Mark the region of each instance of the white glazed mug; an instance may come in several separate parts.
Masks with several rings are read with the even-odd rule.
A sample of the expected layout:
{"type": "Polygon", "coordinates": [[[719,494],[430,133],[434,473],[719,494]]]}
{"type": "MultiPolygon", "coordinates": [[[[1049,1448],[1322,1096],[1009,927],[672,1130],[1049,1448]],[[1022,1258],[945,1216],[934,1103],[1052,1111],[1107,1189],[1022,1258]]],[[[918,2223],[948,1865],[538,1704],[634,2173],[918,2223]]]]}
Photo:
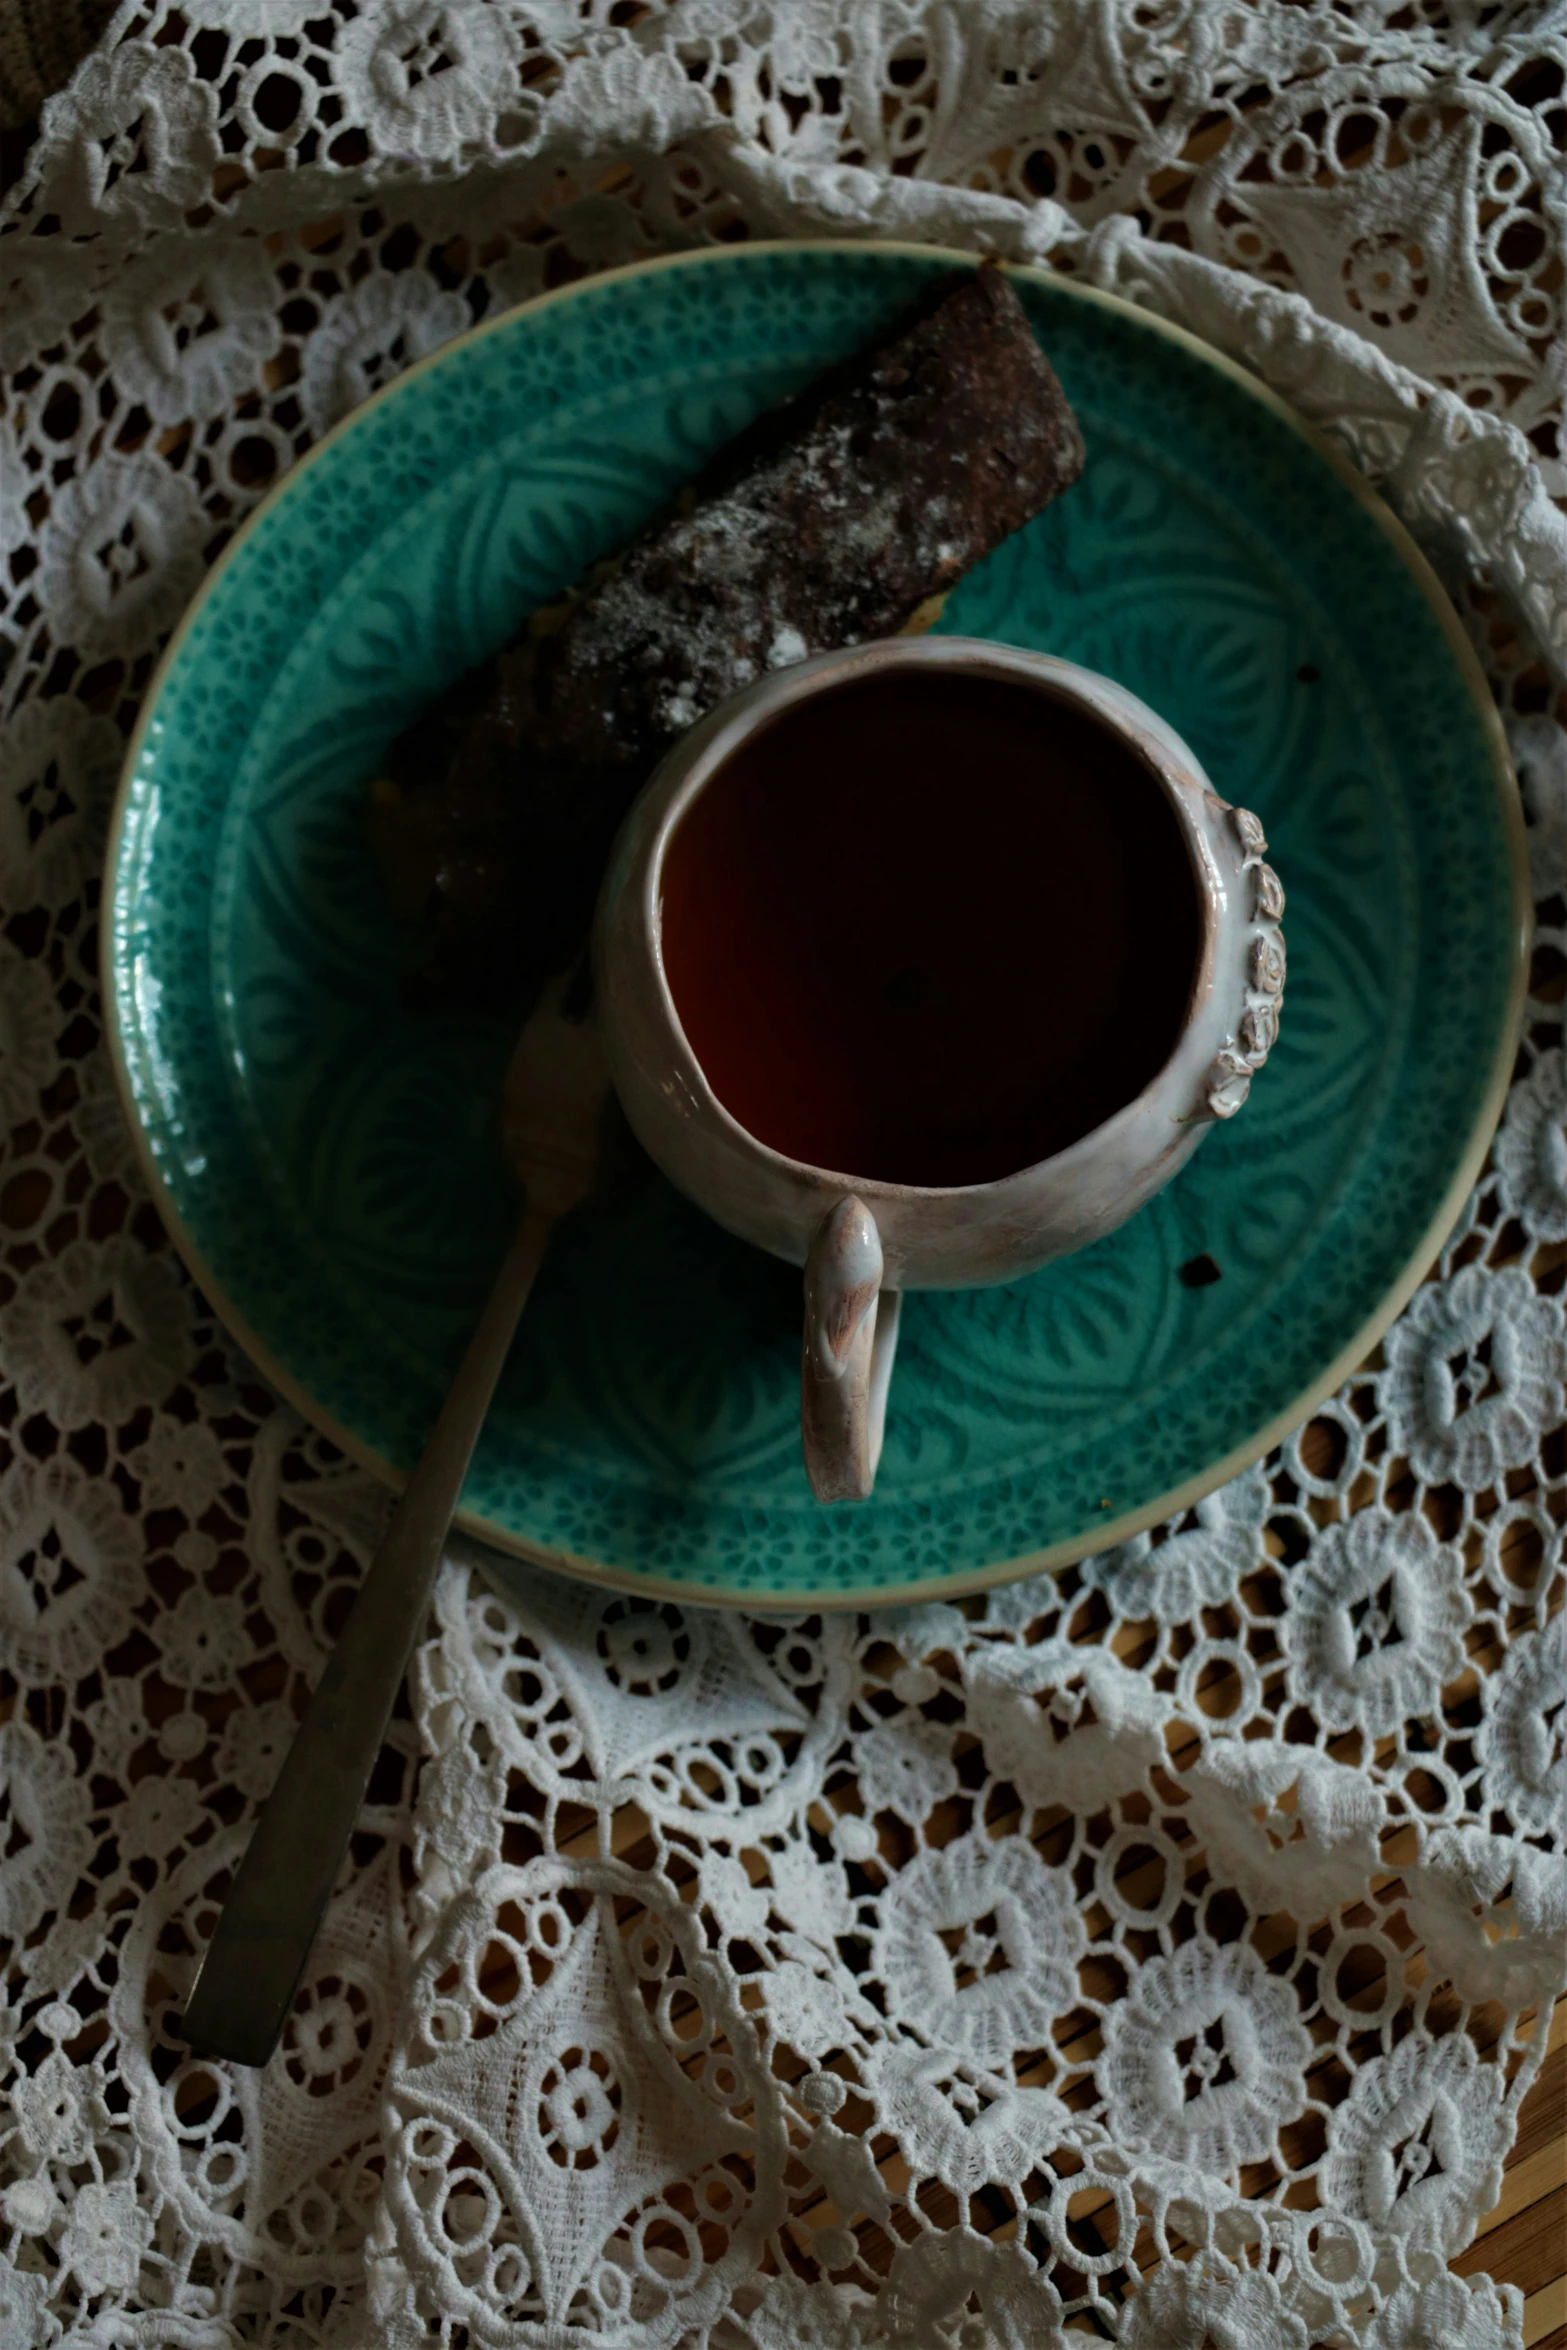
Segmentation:
{"type": "MultiPolygon", "coordinates": [[[[902,1290],[1006,1283],[1098,1239],[1128,1218],[1179,1171],[1212,1123],[1237,1112],[1276,1035],[1284,979],[1283,898],[1257,818],[1215,794],[1189,747],[1152,711],[1112,681],[1052,657],[970,639],[898,638],[807,660],[758,679],[714,711],[676,744],[645,788],[619,836],[599,902],[594,944],[596,995],[608,1062],[626,1117],[647,1152],[674,1184],[733,1234],[805,1269],[801,1439],[811,1486],[821,1500],[866,1498],[879,1460],[902,1290]],[[1129,754],[1178,828],[1193,907],[1190,956],[1149,992],[1170,999],[1121,1009],[1121,1022],[1158,1017],[1174,1041],[1146,1082],[1063,1148],[977,1181],[915,1182],[812,1163],[756,1136],[721,1096],[687,1034],[666,960],[665,896],[672,846],[696,807],[737,772],[738,757],[806,700],[868,683],[923,679],[1020,686],[1037,699],[1040,755],[1048,756],[1053,726],[1100,729],[1119,758],[1129,754]]],[[[834,881],[848,922],[878,882],[875,873],[845,872],[834,881]]],[[[984,825],[983,781],[954,793],[953,822],[984,825]]],[[[830,837],[818,849],[830,873],[836,848],[830,837]]]]}

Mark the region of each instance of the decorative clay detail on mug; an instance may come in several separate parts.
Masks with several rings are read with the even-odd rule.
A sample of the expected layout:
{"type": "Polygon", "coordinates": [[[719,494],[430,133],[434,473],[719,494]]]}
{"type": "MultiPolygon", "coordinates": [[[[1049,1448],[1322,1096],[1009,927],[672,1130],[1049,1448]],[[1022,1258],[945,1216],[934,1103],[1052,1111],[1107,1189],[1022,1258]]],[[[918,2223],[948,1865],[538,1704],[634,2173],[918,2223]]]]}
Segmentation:
{"type": "Polygon", "coordinates": [[[1286,969],[1286,954],[1280,919],[1285,909],[1285,893],[1276,873],[1265,861],[1267,843],[1261,823],[1252,812],[1236,805],[1228,810],[1229,821],[1242,849],[1242,872],[1252,874],[1252,930],[1246,964],[1245,1006],[1236,1033],[1228,1036],[1208,1072],[1205,1105],[1215,1119],[1229,1119],[1245,1104],[1254,1074],[1263,1066],[1277,1038],[1286,969]]]}

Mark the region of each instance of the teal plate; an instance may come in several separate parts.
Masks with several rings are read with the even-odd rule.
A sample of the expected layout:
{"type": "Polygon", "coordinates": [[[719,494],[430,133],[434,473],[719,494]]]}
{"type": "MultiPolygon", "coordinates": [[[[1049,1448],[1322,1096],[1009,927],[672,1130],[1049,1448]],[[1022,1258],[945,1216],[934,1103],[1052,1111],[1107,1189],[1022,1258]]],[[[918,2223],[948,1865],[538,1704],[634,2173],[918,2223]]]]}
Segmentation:
{"type": "MultiPolygon", "coordinates": [[[[815,1504],[798,1454],[799,1275],[722,1234],[660,1181],[557,1238],[465,1486],[463,1524],[506,1548],[631,1589],[766,1607],[948,1594],[1097,1548],[1182,1507],[1272,1443],[1360,1360],[1413,1288],[1473,1181],[1502,1098],[1520,1009],[1527,910],[1517,798],[1483,678],[1423,559],[1362,483],[1266,391],[1195,342],[1116,301],[1026,270],[1013,279],[1083,424],[1090,457],[1082,481],[952,595],[942,627],[1051,651],[1119,679],[1176,725],[1223,793],[1262,814],[1289,897],[1290,982],[1280,1042],[1241,1117],[1214,1132],[1176,1183],[1111,1239],[1010,1288],[909,1298],[876,1497],[855,1509],[815,1504]],[[1188,1287],[1179,1268],[1207,1255],[1223,1278],[1188,1287]]],[[[257,1364],[350,1453],[394,1477],[415,1460],[516,1213],[493,1127],[508,1038],[477,1020],[419,1024],[399,1004],[399,949],[364,848],[364,795],[390,740],[425,700],[646,519],[751,414],[865,341],[956,257],[906,247],[758,246],[704,253],[596,279],[498,319],[408,372],[309,454],[234,540],[171,645],[130,752],[111,845],[104,980],[120,1082],[164,1216],[198,1280],[257,1364]]]]}

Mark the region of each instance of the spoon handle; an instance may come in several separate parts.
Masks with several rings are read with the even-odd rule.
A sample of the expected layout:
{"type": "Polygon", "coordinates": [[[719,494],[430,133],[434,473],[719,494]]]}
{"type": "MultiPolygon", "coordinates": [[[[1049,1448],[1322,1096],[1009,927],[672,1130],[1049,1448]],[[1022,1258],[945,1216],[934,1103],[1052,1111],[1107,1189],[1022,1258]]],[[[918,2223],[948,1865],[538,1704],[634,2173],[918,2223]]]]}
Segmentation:
{"type": "Polygon", "coordinates": [[[185,2034],[194,2053],[263,2066],[277,2045],[340,1868],[429,1597],[471,1456],[553,1226],[553,1218],[530,1207],[525,1213],[419,1463],[397,1502],[339,1640],[323,1671],[232,1883],[184,2016],[185,2034]]]}

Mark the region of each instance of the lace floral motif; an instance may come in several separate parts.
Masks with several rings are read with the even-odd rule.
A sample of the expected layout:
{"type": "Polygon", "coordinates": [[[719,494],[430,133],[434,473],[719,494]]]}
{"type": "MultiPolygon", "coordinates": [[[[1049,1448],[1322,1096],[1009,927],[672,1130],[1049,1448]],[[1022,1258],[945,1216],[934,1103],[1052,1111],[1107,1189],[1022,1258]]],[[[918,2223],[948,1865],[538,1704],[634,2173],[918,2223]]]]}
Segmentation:
{"type": "Polygon", "coordinates": [[[1154,1617],[1165,1624],[1188,1620],[1205,1606],[1220,1605],[1261,1554],[1260,1532],[1272,1502],[1267,1479],[1252,1471],[1201,1500],[1188,1515],[1191,1522],[1156,1545],[1152,1536],[1145,1533],[1085,1563],[1085,1573],[1127,1618],[1154,1617]]]}
{"type": "Polygon", "coordinates": [[[1387,1407],[1410,1432],[1410,1457],[1417,1474],[1434,1483],[1450,1480],[1477,1492],[1529,1460],[1537,1429],[1561,1418],[1567,1350],[1562,1308],[1556,1300],[1537,1295],[1525,1276],[1511,1269],[1495,1272],[1471,1265],[1444,1288],[1422,1291],[1387,1340],[1387,1407]]]}
{"type": "MultiPolygon", "coordinates": [[[[915,1824],[925,1818],[936,1806],[956,1793],[958,1781],[949,1739],[934,1725],[917,1719],[868,1730],[855,1744],[855,1766],[862,1802],[870,1817],[888,1810],[915,1824]]],[[[867,1843],[857,1856],[866,1857],[871,1847],[867,1843]]]]}
{"type": "Polygon", "coordinates": [[[0,640],[0,1241],[0,1706],[0,1926],[12,1943],[0,2016],[0,2340],[214,2350],[536,2350],[577,2336],[613,2350],[1054,2350],[1095,2333],[1147,2350],[1300,2350],[1319,2339],[1383,2350],[1519,2350],[1520,2296],[1440,2273],[1487,2203],[1564,1974],[1563,1309],[1556,1255],[1567,1232],[1561,1008],[1567,809],[1561,334],[1561,40],[1536,12],[1110,4],[607,8],[600,0],[146,0],[54,100],[1,219],[0,640]],[[96,1035],[96,864],[127,725],[201,570],[272,482],[350,408],[471,321],[604,266],[738,234],[920,237],[1053,264],[1176,320],[1279,388],[1376,476],[1443,568],[1502,702],[1523,785],[1539,944],[1519,1066],[1492,1166],[1386,1350],[1271,1456],[1169,1526],[982,1598],[850,1619],[735,1619],[563,1585],[455,1544],[346,1871],[276,2064],[258,2078],[192,2059],[173,2027],[243,1838],[385,1516],[386,1498],[279,1404],[218,1330],[165,1247],[96,1035]]]}
{"type": "Polygon", "coordinates": [[[1104,2018],[1104,2053],[1098,2067],[1105,2091],[1107,2125],[1115,2142],[1177,2164],[1215,2172],[1266,2158],[1282,2125],[1297,2118],[1305,2097],[1303,2070],[1311,2049],[1292,1992],[1267,1977],[1251,1950],[1192,1944],[1167,1959],[1153,1959],[1104,2018]]]}
{"type": "MultiPolygon", "coordinates": [[[[302,383],[303,406],[313,431],[320,433],[414,360],[424,356],[472,321],[465,306],[456,294],[439,292],[424,275],[370,277],[331,307],[309,346],[302,383]]],[[[367,27],[381,20],[364,17],[357,21],[367,27]]]]}
{"type": "Polygon", "coordinates": [[[218,153],[216,96],[209,84],[198,77],[187,51],[132,40],[87,58],[69,89],[46,108],[48,136],[56,143],[63,162],[54,198],[61,225],[68,235],[100,234],[106,221],[130,219],[138,226],[170,222],[205,198],[218,153]]]}
{"type": "Polygon", "coordinates": [[[445,161],[469,145],[485,144],[509,114],[515,118],[520,95],[515,70],[522,46],[510,21],[501,11],[457,6],[450,0],[390,0],[386,7],[356,17],[339,37],[335,52],[345,100],[379,149],[418,158],[445,161]]]}
{"type": "Polygon", "coordinates": [[[1213,2260],[1198,2260],[1187,2267],[1163,2271],[1133,2303],[1126,2329],[1120,2338],[1126,2350],[1217,2350],[1307,2350],[1308,2334],[1302,2319],[1289,2310],[1277,2281],[1265,2271],[1234,2271],[1213,2260]]]}
{"type": "Polygon", "coordinates": [[[1567,1052],[1542,1055],[1528,1079],[1513,1090],[1496,1147],[1497,1170],[1507,1200],[1533,1238],[1542,1241],[1567,1240],[1567,1052]]]}
{"type": "Polygon", "coordinates": [[[137,2283],[142,2257],[151,2240],[151,2224],[130,2181],[83,2185],[75,2194],[59,2246],[61,2258],[87,2296],[112,2291],[129,2292],[137,2283]]]}
{"type": "Polygon", "coordinates": [[[982,1648],[969,1662],[967,1674],[970,1715],[996,1773],[1015,1784],[1026,1803],[1089,1809],[1139,1787],[1158,1753],[1160,1709],[1156,1693],[1110,1655],[1056,1641],[1020,1650],[982,1648]]]}
{"type": "Polygon", "coordinates": [[[1004,2061],[1017,2049],[1042,2044],[1055,2018],[1074,2004],[1077,1993],[1076,1962],[1087,1946],[1069,1889],[1023,1842],[971,1835],[917,1858],[894,1878],[881,1902],[871,1961],[895,2012],[917,2018],[935,2042],[989,2064],[1004,2061]]]}
{"type": "Polygon", "coordinates": [[[1491,2344],[1510,2338],[1513,2315],[1487,2277],[1465,2280],[1446,2276],[1400,2285],[1375,2322],[1367,2338],[1368,2350],[1488,2350],[1491,2344]]]}
{"type": "Polygon", "coordinates": [[[171,627],[201,577],[204,527],[200,505],[188,481],[148,457],[127,457],[104,459],[90,474],[66,483],[54,497],[40,549],[40,596],[56,636],[87,654],[141,648],[171,627]]]}
{"type": "Polygon", "coordinates": [[[164,1416],[155,1422],[147,1441],[127,1455],[127,1464],[148,1497],[165,1506],[178,1506],[192,1523],[199,1519],[237,1479],[213,1429],[203,1420],[183,1422],[164,1416]]]}
{"type": "Polygon", "coordinates": [[[1301,1699],[1329,1729],[1363,1725],[1375,1737],[1405,1718],[1430,1713],[1464,1660],[1462,1636],[1471,1614],[1461,1554],[1438,1541],[1424,1519],[1372,1508],[1327,1531],[1303,1567],[1289,1630],[1294,1685],[1301,1699]]]}
{"type": "Polygon", "coordinates": [[[243,1601],[233,1594],[212,1594],[199,1583],[192,1586],[158,1626],[159,1642],[168,1668],[176,1678],[193,1686],[222,1685],[250,1654],[243,1601]]]}
{"type": "Polygon", "coordinates": [[[11,1843],[0,1863],[0,1931],[18,1943],[25,1942],[47,1914],[63,1912],[92,1856],[92,1839],[84,1820],[71,1759],[56,1746],[44,1744],[24,1721],[13,1719],[0,1727],[0,1784],[4,1785],[11,1821],[11,1843]]]}
{"type": "Polygon", "coordinates": [[[13,1378],[24,1407],[51,1406],[61,1425],[70,1430],[95,1421],[119,1424],[147,1397],[162,1398],[190,1365],[190,1315],[186,1292],[168,1256],[145,1254],[134,1241],[104,1251],[81,1241],[23,1278],[11,1308],[13,1378]]]}
{"type": "Polygon", "coordinates": [[[1536,900],[1550,900],[1559,895],[1562,875],[1567,868],[1567,733],[1552,721],[1531,715],[1517,721],[1509,731],[1528,819],[1531,882],[1536,900]]]}
{"type": "Polygon", "coordinates": [[[1017,2088],[980,2074],[973,2077],[940,2053],[897,2043],[877,2048],[866,2082],[882,2126],[904,2147],[915,2176],[933,2178],[957,2195],[967,2196],[987,2185],[1016,2185],[1045,2160],[1066,2132],[1066,2113],[1052,2093],[1036,2088],[1017,2088]]]}
{"type": "Polygon", "coordinates": [[[60,2338],[59,2322],[48,2305],[51,2286],[47,2274],[8,2268],[0,2271],[0,2322],[15,2340],[39,2345],[39,2350],[50,2350],[60,2338]]]}
{"type": "Polygon", "coordinates": [[[228,251],[208,252],[179,245],[157,246],[120,275],[103,302],[103,330],[110,364],[129,397],[142,403],[155,422],[171,424],[194,412],[218,408],[257,385],[263,365],[278,349],[282,334],[275,315],[277,286],[257,245],[241,242],[228,251]]]}
{"type": "Polygon", "coordinates": [[[1476,1744],[1495,1786],[1495,1798],[1522,1830],[1560,1837],[1567,1812],[1567,1621],[1559,1615],[1544,1633],[1521,1636],[1488,1689],[1486,1713],[1476,1744]]]}
{"type": "Polygon", "coordinates": [[[1267,1738],[1217,1743],[1190,1779],[1191,1820],[1217,1868],[1264,1914],[1280,1908],[1323,1914],[1350,1900],[1375,1866],[1388,1811],[1380,1789],[1362,1773],[1325,1757],[1267,1738]]]}
{"type": "Polygon", "coordinates": [[[1454,2033],[1431,2048],[1406,2040],[1387,2058],[1375,2059],[1358,2072],[1348,2100],[1334,2112],[1322,2179],[1337,2208],[1396,2233],[1450,2252],[1465,2239],[1476,2218],[1497,2200],[1501,2187],[1500,2087],[1493,2070],[1478,2064],[1468,2039],[1454,2033]]]}
{"type": "Polygon", "coordinates": [[[292,1710],[277,1700],[254,1708],[242,1707],[232,1713],[224,1729],[216,1763],[222,1778],[252,1800],[260,1800],[274,1784],[296,1725],[292,1710]]]}
{"type": "Polygon", "coordinates": [[[68,2165],[86,2160],[100,2131],[108,2126],[108,2112],[104,2097],[106,2082],[101,2066],[73,2064],[57,2047],[51,2048],[30,2076],[16,2084],[11,2097],[12,2118],[24,2152],[35,2161],[58,2162],[68,2165]]]}
{"type": "MultiPolygon", "coordinates": [[[[108,806],[125,748],[117,729],[106,719],[89,715],[77,700],[67,697],[55,704],[26,703],[6,725],[0,749],[7,787],[0,801],[0,867],[7,904],[19,907],[71,897],[100,856],[108,806]]],[[[24,982],[15,976],[0,982],[0,998],[9,1002],[24,982]]],[[[0,1043],[0,1072],[4,1071],[15,1048],[0,1043]]],[[[7,1118],[21,1122],[20,1107],[6,1110],[7,1118]]]]}
{"type": "Polygon", "coordinates": [[[889,2271],[882,2315],[888,2342],[915,2344],[930,2337],[960,2345],[975,2335],[998,2350],[1061,2350],[1066,2338],[1060,2326],[1061,2301],[1016,2243],[1001,2244],[961,2229],[950,2238],[930,2234],[898,2250],[889,2271]]]}
{"type": "Polygon", "coordinates": [[[0,1659],[19,1679],[44,1683],[86,1675],[128,1630],[138,1553],[136,1531],[113,1488],[86,1477],[74,1463],[57,1458],[42,1466],[19,1458],[0,1482],[0,1659]]]}
{"type": "Polygon", "coordinates": [[[1562,1972],[1561,1953],[1567,1930],[1567,1857],[1469,1827],[1440,1830],[1432,1837],[1419,1878],[1412,1887],[1408,1914],[1432,1961],[1462,1998],[1477,2002],[1483,1993],[1521,2009],[1553,1997],[1562,1972]]]}

